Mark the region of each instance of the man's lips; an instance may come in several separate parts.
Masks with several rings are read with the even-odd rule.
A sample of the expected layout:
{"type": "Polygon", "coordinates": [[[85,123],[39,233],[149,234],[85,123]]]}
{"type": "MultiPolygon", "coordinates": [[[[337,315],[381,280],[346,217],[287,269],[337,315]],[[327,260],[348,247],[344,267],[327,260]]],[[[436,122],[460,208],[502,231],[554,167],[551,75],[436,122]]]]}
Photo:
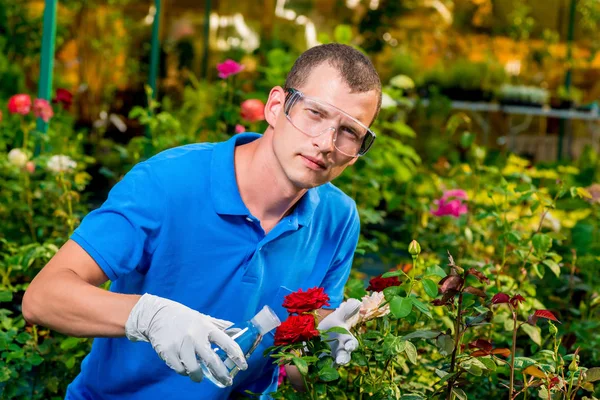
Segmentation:
{"type": "Polygon", "coordinates": [[[316,168],[321,169],[325,169],[327,168],[325,163],[321,160],[317,158],[311,157],[312,156],[301,155],[301,157],[303,157],[305,161],[309,163],[309,167],[312,164],[316,168]]]}

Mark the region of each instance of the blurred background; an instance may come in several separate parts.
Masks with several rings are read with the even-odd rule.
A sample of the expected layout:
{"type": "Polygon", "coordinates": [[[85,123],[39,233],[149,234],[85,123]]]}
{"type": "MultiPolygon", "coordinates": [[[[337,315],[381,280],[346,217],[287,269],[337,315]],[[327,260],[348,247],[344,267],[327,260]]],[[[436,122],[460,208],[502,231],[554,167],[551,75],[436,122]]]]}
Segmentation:
{"type": "MultiPolygon", "coordinates": [[[[600,113],[600,0],[266,0],[262,1],[120,0],[1,0],[0,5],[0,233],[0,398],[60,398],[89,348],[90,340],[64,336],[26,323],[19,314],[22,295],[30,281],[69,236],[82,218],[105,200],[110,188],[135,164],[167,148],[196,142],[225,140],[240,131],[264,132],[263,105],[272,86],[282,85],[296,57],[311,46],[331,42],[347,43],[366,53],[376,66],[384,86],[382,111],[373,128],[379,136],[372,150],[334,183],[357,201],[363,228],[348,293],[360,298],[369,277],[411,263],[406,247],[415,237],[422,244],[424,265],[444,265],[449,250],[458,262],[475,266],[496,277],[496,290],[518,290],[559,315],[562,351],[572,353],[577,346],[590,365],[600,363],[600,339],[594,333],[600,326],[600,274],[600,113]],[[443,209],[445,190],[464,189],[455,209],[443,209]],[[533,235],[546,235],[541,248],[533,235]],[[468,197],[469,212],[460,202],[468,197]]],[[[521,353],[529,356],[548,345],[533,328],[519,336],[521,353]]],[[[490,388],[468,393],[476,398],[504,393],[500,384],[496,393],[490,388]]],[[[511,334],[499,329],[495,340],[508,346],[511,334]]]]}

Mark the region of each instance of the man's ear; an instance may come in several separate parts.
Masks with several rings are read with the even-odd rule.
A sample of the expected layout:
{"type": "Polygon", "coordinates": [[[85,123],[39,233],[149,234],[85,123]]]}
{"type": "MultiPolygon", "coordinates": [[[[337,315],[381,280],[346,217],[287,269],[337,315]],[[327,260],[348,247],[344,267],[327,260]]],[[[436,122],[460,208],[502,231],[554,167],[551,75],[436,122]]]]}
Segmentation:
{"type": "Polygon", "coordinates": [[[285,99],[285,92],[281,86],[277,86],[272,88],[269,94],[265,108],[265,119],[270,126],[274,128],[276,124],[280,114],[283,110],[285,99]]]}

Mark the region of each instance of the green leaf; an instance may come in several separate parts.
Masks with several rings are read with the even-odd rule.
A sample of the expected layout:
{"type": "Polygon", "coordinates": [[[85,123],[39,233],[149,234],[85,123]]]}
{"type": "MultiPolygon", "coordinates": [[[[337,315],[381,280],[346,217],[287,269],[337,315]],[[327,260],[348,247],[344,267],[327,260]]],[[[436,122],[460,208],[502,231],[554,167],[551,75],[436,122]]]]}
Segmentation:
{"type": "Polygon", "coordinates": [[[585,373],[585,381],[588,382],[592,382],[599,381],[600,379],[600,367],[595,367],[588,369],[585,373]]]}
{"type": "Polygon", "coordinates": [[[0,302],[8,302],[12,301],[13,295],[13,293],[8,291],[0,291],[0,302]]]}
{"type": "Polygon", "coordinates": [[[403,339],[407,340],[416,338],[429,339],[435,338],[441,334],[441,332],[433,330],[417,330],[407,335],[403,336],[403,339]]]}
{"type": "Polygon", "coordinates": [[[326,331],[323,331],[328,334],[331,333],[346,334],[350,334],[350,332],[346,329],[342,327],[338,326],[327,329],[326,331]]]}
{"type": "Polygon", "coordinates": [[[491,371],[495,371],[497,369],[497,365],[495,361],[490,357],[482,357],[478,359],[484,364],[487,369],[491,371]]]}
{"type": "Polygon", "coordinates": [[[26,332],[22,332],[14,339],[19,343],[23,344],[25,343],[33,337],[28,333],[26,332]]]}
{"type": "Polygon", "coordinates": [[[359,366],[363,367],[367,366],[368,362],[367,357],[362,353],[358,351],[352,351],[351,356],[352,360],[359,366]]]}
{"type": "Polygon", "coordinates": [[[391,312],[397,319],[404,318],[410,314],[412,310],[413,303],[411,298],[402,297],[396,296],[391,300],[390,304],[390,308],[391,312]]]}
{"type": "Polygon", "coordinates": [[[545,265],[558,277],[560,276],[561,270],[560,266],[554,260],[550,259],[546,259],[541,262],[545,265]]]}
{"type": "Polygon", "coordinates": [[[524,357],[515,357],[515,369],[518,370],[522,370],[532,365],[536,365],[537,363],[538,362],[530,358],[524,357]]]}
{"type": "Polygon", "coordinates": [[[399,286],[391,286],[393,287],[388,287],[383,290],[384,295],[385,299],[389,301],[390,300],[395,296],[396,296],[400,295],[403,291],[403,289],[399,286]]]}
{"type": "Polygon", "coordinates": [[[466,360],[460,364],[463,369],[464,369],[471,374],[477,376],[481,376],[483,372],[483,370],[487,368],[486,367],[483,363],[476,358],[471,358],[467,360],[466,360]]]}
{"type": "Polygon", "coordinates": [[[392,334],[388,334],[385,338],[383,344],[383,352],[386,357],[393,357],[399,354],[405,350],[407,341],[400,337],[396,336],[392,334]]]}
{"type": "Polygon", "coordinates": [[[410,362],[415,365],[417,364],[417,350],[415,346],[409,341],[405,341],[406,345],[405,352],[410,362]]]}
{"type": "Polygon", "coordinates": [[[538,345],[541,345],[542,340],[541,335],[541,328],[537,326],[533,326],[528,324],[523,324],[521,327],[526,334],[530,337],[532,341],[538,345]]]}
{"type": "Polygon", "coordinates": [[[438,285],[433,281],[429,279],[422,279],[421,282],[423,286],[425,293],[429,296],[433,298],[437,297],[438,293],[438,285]]]}
{"type": "Polygon", "coordinates": [[[552,245],[552,240],[549,236],[545,234],[537,233],[532,237],[532,243],[538,257],[542,257],[545,253],[549,251],[552,245]]]}
{"type": "Polygon", "coordinates": [[[65,363],[65,364],[68,369],[72,369],[75,365],[76,360],[74,356],[72,356],[66,360],[65,363]]]}
{"type": "Polygon", "coordinates": [[[534,263],[532,266],[535,274],[541,279],[544,277],[545,273],[543,268],[540,268],[539,263],[534,263]]]}
{"type": "Polygon", "coordinates": [[[452,388],[452,391],[456,397],[460,400],[468,400],[468,398],[466,394],[462,389],[458,388],[452,388]]]}
{"type": "Polygon", "coordinates": [[[428,267],[424,275],[425,276],[438,276],[442,278],[447,277],[447,273],[438,265],[434,265],[436,266],[428,267]]]}
{"type": "Polygon", "coordinates": [[[325,382],[330,382],[335,380],[339,378],[339,374],[337,370],[334,368],[330,366],[326,366],[319,370],[318,374],[320,379],[325,382]]]}
{"type": "Polygon", "coordinates": [[[63,350],[69,350],[75,347],[79,344],[80,340],[79,338],[73,337],[68,337],[61,342],[60,347],[63,350]]]}
{"type": "Polygon", "coordinates": [[[416,308],[424,314],[428,316],[430,318],[432,318],[431,312],[428,306],[415,297],[411,297],[410,299],[415,307],[416,308]]]}
{"type": "Polygon", "coordinates": [[[450,355],[454,349],[454,344],[453,339],[450,335],[442,334],[444,335],[440,335],[437,339],[437,343],[436,344],[441,355],[446,356],[450,355]]]}
{"type": "Polygon", "coordinates": [[[425,398],[419,395],[415,394],[408,394],[406,395],[402,395],[402,397],[400,397],[400,400],[425,400],[425,398]]]}
{"type": "Polygon", "coordinates": [[[32,365],[36,366],[41,364],[43,362],[43,358],[37,353],[33,353],[29,359],[29,361],[32,365]]]}
{"type": "Polygon", "coordinates": [[[297,367],[300,373],[305,376],[308,374],[308,364],[301,358],[297,357],[293,357],[292,360],[293,364],[297,367]]]}
{"type": "Polygon", "coordinates": [[[382,273],[382,278],[387,278],[397,276],[404,276],[406,275],[403,271],[397,270],[399,271],[390,271],[383,274],[382,273]]]}

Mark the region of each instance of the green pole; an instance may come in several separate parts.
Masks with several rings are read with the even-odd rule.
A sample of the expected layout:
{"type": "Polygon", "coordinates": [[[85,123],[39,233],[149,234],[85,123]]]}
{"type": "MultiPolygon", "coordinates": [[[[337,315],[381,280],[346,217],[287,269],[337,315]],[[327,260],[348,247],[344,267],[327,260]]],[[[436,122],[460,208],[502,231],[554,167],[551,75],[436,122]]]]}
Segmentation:
{"type": "MultiPolygon", "coordinates": [[[[567,71],[565,77],[565,88],[568,93],[571,85],[572,77],[572,47],[574,36],[575,15],[576,9],[576,0],[570,0],[569,22],[567,36],[567,71]]],[[[562,157],[566,120],[562,118],[559,122],[559,131],[557,151],[557,159],[560,161],[562,157]]]]}
{"type": "Polygon", "coordinates": [[[152,89],[152,98],[155,99],[156,97],[156,84],[158,72],[159,62],[160,49],[159,30],[160,24],[161,4],[161,0],[155,0],[155,12],[152,31],[151,46],[151,57],[149,79],[149,85],[152,89]]]}
{"type": "Polygon", "coordinates": [[[211,0],[205,0],[205,10],[204,33],[203,37],[204,41],[203,49],[202,70],[202,75],[205,80],[208,76],[208,68],[209,46],[210,22],[211,4],[211,0]]]}
{"type": "MultiPolygon", "coordinates": [[[[155,0],[155,13],[153,23],[151,41],[150,72],[149,70],[148,84],[152,90],[150,102],[157,98],[157,79],[159,66],[160,48],[159,29],[160,25],[161,5],[161,0],[155,0]]],[[[147,144],[145,146],[145,155],[147,159],[152,155],[154,143],[153,144],[152,133],[148,125],[146,128],[146,136],[148,140],[147,144]]],[[[151,107],[149,103],[147,107],[151,107]]]]}
{"type": "MultiPolygon", "coordinates": [[[[43,99],[50,100],[52,91],[53,70],[54,62],[56,27],[56,20],[57,0],[45,0],[45,4],[43,20],[43,32],[41,57],[40,76],[38,84],[38,98],[43,99]]],[[[41,118],[37,118],[37,130],[44,133],[47,132],[47,124],[41,118]]],[[[36,156],[41,151],[39,143],[36,143],[35,150],[36,156]]]]}

